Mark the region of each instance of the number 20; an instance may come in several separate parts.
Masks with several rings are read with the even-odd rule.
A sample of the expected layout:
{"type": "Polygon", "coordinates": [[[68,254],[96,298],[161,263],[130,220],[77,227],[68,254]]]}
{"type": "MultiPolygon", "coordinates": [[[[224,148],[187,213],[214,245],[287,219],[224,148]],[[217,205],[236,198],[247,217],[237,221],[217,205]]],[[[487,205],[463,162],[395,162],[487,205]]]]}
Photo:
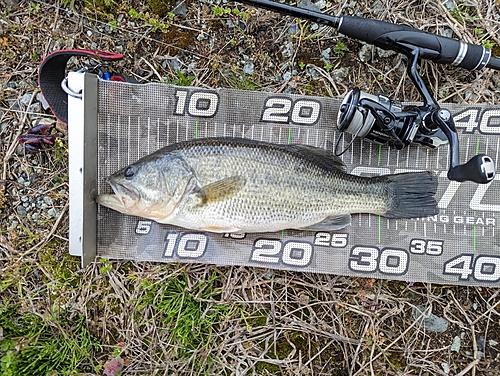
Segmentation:
{"type": "Polygon", "coordinates": [[[278,240],[266,239],[259,239],[255,241],[251,256],[249,261],[277,264],[281,261],[284,264],[292,266],[304,267],[310,264],[312,258],[313,248],[310,243],[294,241],[289,241],[282,244],[282,242],[278,240]]]}
{"type": "Polygon", "coordinates": [[[321,112],[321,103],[314,100],[299,99],[294,101],[287,97],[268,97],[265,103],[261,118],[261,121],[265,122],[282,123],[290,123],[301,125],[313,125],[319,120],[321,112]]]}

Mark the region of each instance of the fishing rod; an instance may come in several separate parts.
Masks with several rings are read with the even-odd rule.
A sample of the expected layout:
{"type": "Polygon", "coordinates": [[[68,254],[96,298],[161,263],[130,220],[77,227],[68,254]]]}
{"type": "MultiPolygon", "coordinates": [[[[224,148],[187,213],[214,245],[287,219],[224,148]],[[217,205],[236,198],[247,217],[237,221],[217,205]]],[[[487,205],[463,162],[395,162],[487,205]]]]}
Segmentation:
{"type": "Polygon", "coordinates": [[[413,142],[432,148],[449,143],[450,152],[448,179],[458,181],[472,181],[478,183],[489,183],[495,178],[495,168],[492,158],[483,154],[474,156],[466,164],[460,164],[458,137],[451,112],[440,107],[429,91],[418,71],[418,63],[420,59],[426,59],[441,64],[449,64],[473,71],[485,68],[500,70],[500,58],[492,56],[491,49],[416,29],[410,26],[353,16],[334,16],[269,0],[238,0],[239,2],[329,26],[346,36],[374,45],[385,50],[393,50],[408,57],[407,73],[423,99],[423,106],[403,106],[398,102],[381,95],[377,96],[362,92],[356,88],[346,95],[340,108],[337,126],[340,132],[334,152],[338,155],[344,153],[357,136],[382,144],[387,144],[400,150],[413,142]],[[338,151],[339,142],[345,131],[355,136],[344,151],[338,151]]]}

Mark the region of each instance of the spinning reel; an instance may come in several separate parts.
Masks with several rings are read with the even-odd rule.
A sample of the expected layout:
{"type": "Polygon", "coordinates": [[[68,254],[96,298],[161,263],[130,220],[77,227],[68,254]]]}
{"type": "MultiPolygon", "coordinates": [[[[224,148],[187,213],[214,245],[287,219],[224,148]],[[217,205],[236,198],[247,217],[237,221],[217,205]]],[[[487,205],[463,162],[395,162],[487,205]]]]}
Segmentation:
{"type": "Polygon", "coordinates": [[[365,138],[372,141],[401,149],[413,142],[432,148],[448,143],[450,147],[450,157],[448,179],[458,181],[472,181],[478,183],[488,183],[495,178],[495,167],[492,159],[485,155],[477,155],[464,164],[460,165],[458,137],[452,115],[447,109],[441,109],[429,92],[418,72],[418,59],[427,59],[439,64],[450,64],[469,70],[477,70],[485,68],[500,70],[500,58],[492,56],[491,50],[484,47],[429,33],[408,26],[353,16],[333,16],[301,8],[270,0],[238,0],[241,2],[333,27],[346,36],[366,42],[386,50],[392,50],[404,54],[408,59],[407,73],[423,98],[423,106],[404,106],[383,96],[374,96],[355,89],[344,98],[338,117],[338,128],[341,133],[336,144],[336,155],[343,154],[345,150],[338,152],[339,142],[344,132],[350,133],[356,137],[365,138]]]}
{"type": "Polygon", "coordinates": [[[357,137],[366,139],[379,144],[387,144],[392,147],[400,150],[414,142],[427,147],[434,148],[449,143],[450,147],[450,158],[448,174],[448,179],[461,182],[466,181],[472,181],[478,183],[488,183],[495,178],[495,168],[493,160],[489,156],[482,154],[476,155],[464,164],[460,165],[458,137],[452,115],[447,109],[442,109],[432,97],[416,69],[417,59],[415,58],[410,62],[408,73],[424,99],[424,104],[420,106],[403,106],[398,102],[381,95],[377,96],[365,93],[356,88],[349,92],[344,98],[338,114],[337,126],[340,133],[335,146],[335,153],[338,157],[345,152],[357,137]],[[345,132],[352,134],[353,136],[351,141],[344,150],[339,151],[339,144],[345,132]]]}

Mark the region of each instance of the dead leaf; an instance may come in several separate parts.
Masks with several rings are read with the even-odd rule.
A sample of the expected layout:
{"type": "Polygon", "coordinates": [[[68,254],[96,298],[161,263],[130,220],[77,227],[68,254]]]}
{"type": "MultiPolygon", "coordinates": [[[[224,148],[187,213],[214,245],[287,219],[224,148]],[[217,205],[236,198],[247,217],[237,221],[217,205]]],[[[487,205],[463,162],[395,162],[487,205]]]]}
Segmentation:
{"type": "Polygon", "coordinates": [[[104,374],[107,376],[116,376],[122,369],[124,364],[122,359],[118,356],[110,361],[107,365],[104,370],[104,374]]]}

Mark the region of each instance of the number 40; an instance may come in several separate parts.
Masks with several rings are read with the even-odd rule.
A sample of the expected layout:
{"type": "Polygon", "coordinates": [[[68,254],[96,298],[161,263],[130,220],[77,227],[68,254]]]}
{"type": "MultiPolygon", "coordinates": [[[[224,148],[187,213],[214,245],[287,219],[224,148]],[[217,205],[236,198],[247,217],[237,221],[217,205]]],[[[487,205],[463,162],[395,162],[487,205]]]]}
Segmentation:
{"type": "Polygon", "coordinates": [[[500,281],[500,257],[481,255],[476,258],[474,263],[474,254],[462,254],[446,262],[444,266],[443,274],[448,275],[458,275],[460,280],[468,280],[471,276],[476,280],[481,281],[496,282],[500,281]]]}

